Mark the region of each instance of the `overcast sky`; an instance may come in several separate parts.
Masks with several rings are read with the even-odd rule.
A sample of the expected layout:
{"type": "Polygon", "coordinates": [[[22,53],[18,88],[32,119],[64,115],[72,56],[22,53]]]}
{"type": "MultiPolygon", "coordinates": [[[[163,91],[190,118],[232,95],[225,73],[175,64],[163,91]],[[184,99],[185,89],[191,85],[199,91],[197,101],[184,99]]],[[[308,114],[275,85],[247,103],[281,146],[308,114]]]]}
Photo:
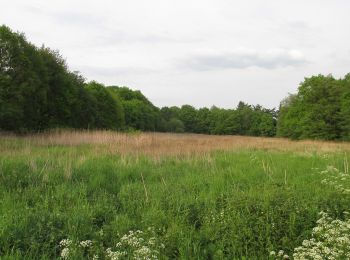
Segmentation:
{"type": "Polygon", "coordinates": [[[280,101],[289,93],[295,93],[300,82],[307,76],[332,73],[335,77],[342,77],[350,71],[350,0],[207,0],[102,0],[98,1],[80,0],[12,0],[2,2],[0,10],[0,24],[6,24],[16,31],[24,32],[29,41],[39,46],[43,44],[53,49],[57,49],[66,59],[70,69],[80,71],[87,80],[96,80],[108,85],[122,85],[141,90],[156,106],[191,104],[197,107],[214,105],[227,108],[236,106],[240,100],[253,104],[260,104],[268,108],[277,107],[280,101]]]}

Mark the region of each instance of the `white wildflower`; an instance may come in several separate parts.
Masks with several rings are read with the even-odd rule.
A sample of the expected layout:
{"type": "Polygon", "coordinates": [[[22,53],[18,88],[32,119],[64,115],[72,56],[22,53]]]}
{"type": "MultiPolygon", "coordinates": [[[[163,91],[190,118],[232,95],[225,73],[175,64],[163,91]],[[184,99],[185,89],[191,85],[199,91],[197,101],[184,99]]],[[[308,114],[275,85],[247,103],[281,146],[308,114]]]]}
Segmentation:
{"type": "Polygon", "coordinates": [[[118,260],[127,255],[127,252],[123,251],[115,251],[115,252],[110,249],[112,248],[107,248],[106,251],[106,256],[111,260],[118,260]]]}
{"type": "Polygon", "coordinates": [[[64,239],[60,241],[60,244],[59,242],[60,247],[68,247],[72,244],[72,240],[68,239],[64,239]]]}
{"type": "Polygon", "coordinates": [[[92,247],[92,241],[90,240],[84,240],[86,241],[82,241],[79,243],[81,247],[86,248],[90,247],[91,245],[92,247]]]}
{"type": "Polygon", "coordinates": [[[68,259],[69,255],[69,248],[63,248],[61,252],[61,258],[64,259],[68,259]]]}

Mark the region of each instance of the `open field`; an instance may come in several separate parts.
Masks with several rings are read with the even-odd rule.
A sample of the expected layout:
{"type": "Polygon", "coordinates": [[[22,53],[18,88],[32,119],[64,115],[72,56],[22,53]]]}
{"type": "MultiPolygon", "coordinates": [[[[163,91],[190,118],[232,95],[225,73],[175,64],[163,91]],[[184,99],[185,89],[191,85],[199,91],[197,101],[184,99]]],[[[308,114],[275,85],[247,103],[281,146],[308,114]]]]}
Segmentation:
{"type": "Polygon", "coordinates": [[[305,239],[310,239],[320,212],[324,211],[334,218],[345,221],[350,202],[350,184],[348,164],[350,149],[350,143],[341,143],[306,141],[293,142],[285,139],[230,136],[208,136],[204,135],[147,133],[141,134],[124,134],[104,131],[76,132],[62,131],[22,137],[1,135],[0,143],[0,256],[12,259],[42,259],[64,258],[77,259],[98,257],[102,259],[166,259],[170,258],[191,259],[268,259],[271,251],[282,250],[291,257],[295,248],[300,246],[305,239]],[[331,179],[338,174],[342,177],[338,179],[331,179]]]}

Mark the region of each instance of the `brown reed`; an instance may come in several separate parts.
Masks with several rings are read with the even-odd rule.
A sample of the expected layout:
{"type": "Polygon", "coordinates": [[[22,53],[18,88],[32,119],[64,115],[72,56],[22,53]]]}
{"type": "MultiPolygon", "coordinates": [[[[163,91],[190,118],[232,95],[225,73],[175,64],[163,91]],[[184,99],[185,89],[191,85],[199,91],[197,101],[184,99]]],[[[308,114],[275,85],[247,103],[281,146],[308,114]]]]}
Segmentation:
{"type": "Polygon", "coordinates": [[[150,155],[155,158],[159,158],[165,155],[170,155],[181,156],[206,154],[212,151],[244,150],[251,149],[272,151],[292,151],[304,153],[323,153],[339,151],[350,151],[350,143],[346,142],[337,142],[315,141],[308,140],[302,141],[293,141],[288,139],[282,138],[250,137],[246,136],[220,136],[196,134],[149,133],[140,133],[132,134],[110,131],[73,131],[61,130],[44,133],[22,136],[7,135],[5,134],[0,136],[0,148],[3,146],[0,152],[5,151],[4,146],[14,140],[20,140],[23,145],[20,149],[29,153],[32,147],[57,145],[62,146],[73,146],[88,145],[92,146],[96,153],[116,153],[124,155],[132,154],[133,155],[150,155]]]}

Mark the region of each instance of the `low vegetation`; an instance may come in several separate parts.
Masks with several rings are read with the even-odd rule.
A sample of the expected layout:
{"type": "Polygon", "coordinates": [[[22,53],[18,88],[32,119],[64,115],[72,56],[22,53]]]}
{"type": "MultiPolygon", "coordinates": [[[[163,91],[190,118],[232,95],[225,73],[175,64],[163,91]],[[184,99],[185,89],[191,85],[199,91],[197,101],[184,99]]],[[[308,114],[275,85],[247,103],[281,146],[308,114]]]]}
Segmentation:
{"type": "Polygon", "coordinates": [[[248,137],[175,134],[123,134],[105,131],[67,132],[57,132],[21,137],[3,135],[0,140],[0,255],[5,258],[42,259],[121,259],[125,258],[152,259],[180,258],[187,259],[238,259],[277,258],[282,251],[281,257],[307,256],[309,248],[314,248],[320,242],[335,254],[343,256],[349,253],[326,237],[329,232],[338,232],[334,239],[347,239],[342,230],[348,224],[349,198],[350,194],[346,191],[350,188],[348,166],[350,143],[303,141],[295,142],[284,139],[248,137]]]}
{"type": "Polygon", "coordinates": [[[215,107],[198,109],[188,105],[157,108],[141,92],[118,86],[106,86],[94,81],[88,82],[78,73],[69,71],[67,64],[58,52],[44,46],[39,48],[28,42],[23,34],[13,32],[7,26],[0,26],[0,257],[6,259],[265,259],[350,259],[349,215],[350,183],[348,166],[350,143],[343,142],[350,139],[350,73],[341,79],[320,75],[307,78],[300,85],[296,94],[292,94],[282,101],[279,110],[239,102],[237,108],[225,109],[215,107]],[[332,142],[320,140],[337,140],[332,142]]]}

